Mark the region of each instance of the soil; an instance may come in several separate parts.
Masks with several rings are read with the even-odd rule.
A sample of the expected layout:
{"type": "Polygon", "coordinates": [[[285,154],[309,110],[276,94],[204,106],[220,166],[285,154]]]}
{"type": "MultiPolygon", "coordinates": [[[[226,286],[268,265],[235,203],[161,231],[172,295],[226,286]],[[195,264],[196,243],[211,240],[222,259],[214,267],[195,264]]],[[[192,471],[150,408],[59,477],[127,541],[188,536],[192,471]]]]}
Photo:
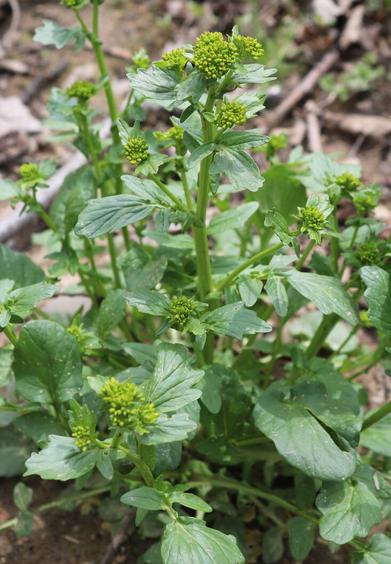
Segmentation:
{"type": "MultiPolygon", "coordinates": [[[[182,0],[147,0],[140,2],[129,0],[106,0],[102,8],[102,40],[109,53],[108,62],[113,76],[119,81],[124,80],[127,53],[133,53],[142,47],[146,48],[152,59],[157,57],[163,48],[191,40],[201,31],[208,29],[229,31],[236,19],[241,18],[245,33],[258,24],[249,17],[251,6],[258,2],[217,0],[193,3],[182,0]]],[[[68,513],[58,509],[39,514],[34,521],[34,535],[18,539],[12,529],[0,534],[0,564],[100,564],[102,556],[110,545],[112,537],[108,524],[101,519],[98,512],[99,500],[93,500],[68,513]]],[[[39,119],[45,117],[45,104],[50,86],[65,86],[78,79],[93,79],[96,72],[92,54],[87,50],[76,54],[68,49],[43,48],[32,41],[34,30],[44,19],[52,19],[63,25],[73,24],[73,15],[59,4],[59,0],[19,0],[22,16],[15,41],[3,58],[9,64],[17,62],[22,64],[18,71],[4,70],[0,63],[0,97],[23,96],[35,80],[64,60],[68,61],[68,65],[52,84],[44,84],[27,104],[32,114],[39,119]]],[[[384,194],[378,214],[391,225],[391,200],[389,191],[391,187],[391,151],[390,140],[353,135],[324,126],[322,130],[321,141],[325,153],[339,153],[342,158],[362,163],[364,182],[380,182],[384,187],[384,194]]],[[[50,157],[63,161],[69,153],[69,148],[50,145],[44,133],[27,135],[15,132],[5,138],[0,138],[0,162],[2,177],[12,176],[22,162],[50,157]]],[[[355,98],[347,104],[336,101],[326,107],[328,111],[355,113],[362,112],[388,118],[391,99],[385,83],[381,83],[369,96],[355,98]]],[[[307,17],[296,40],[310,69],[317,61],[320,51],[330,43],[333,30],[319,34],[307,17]]],[[[376,367],[359,381],[368,388],[372,406],[379,405],[391,396],[390,386],[382,368],[376,367]]],[[[128,537],[109,562],[131,564],[147,549],[150,543],[132,535],[131,524],[128,537]]],[[[383,38],[387,36],[387,19],[381,11],[367,22],[368,42],[372,36],[381,62],[391,50],[383,38]]],[[[34,489],[34,506],[56,499],[66,486],[60,483],[29,479],[25,482],[34,489]]],[[[310,564],[342,564],[348,562],[348,554],[342,550],[332,556],[323,542],[319,542],[306,561],[310,564]]],[[[287,2],[262,1],[262,17],[267,28],[271,29],[285,18],[287,2]]],[[[12,518],[15,514],[12,492],[16,481],[3,479],[1,483],[0,522],[12,518]]],[[[298,122],[305,120],[304,107],[297,107],[289,118],[278,127],[289,133],[298,122]]],[[[10,15],[6,0],[0,0],[0,40],[9,25],[10,15]]],[[[285,79],[281,88],[291,89],[301,79],[305,70],[301,69],[285,79]]],[[[321,107],[326,95],[317,87],[311,95],[321,107]]],[[[344,55],[346,59],[339,62],[339,70],[355,58],[354,48],[344,55]]],[[[43,257],[40,249],[29,246],[29,253],[42,264],[43,257]]],[[[0,219],[9,212],[8,204],[0,203],[0,219]]],[[[259,547],[262,533],[255,530],[254,542],[259,547]]],[[[104,100],[98,97],[97,109],[104,109],[104,100]]],[[[259,552],[255,549],[253,563],[260,562],[259,552]]],[[[286,556],[281,562],[289,564],[293,561],[286,556]]],[[[164,116],[156,115],[153,120],[165,120],[164,116]]],[[[367,344],[372,344],[368,336],[362,335],[367,344]]],[[[19,246],[26,246],[26,239],[19,241],[19,246]]],[[[303,138],[304,147],[308,150],[307,139],[303,138]]]]}

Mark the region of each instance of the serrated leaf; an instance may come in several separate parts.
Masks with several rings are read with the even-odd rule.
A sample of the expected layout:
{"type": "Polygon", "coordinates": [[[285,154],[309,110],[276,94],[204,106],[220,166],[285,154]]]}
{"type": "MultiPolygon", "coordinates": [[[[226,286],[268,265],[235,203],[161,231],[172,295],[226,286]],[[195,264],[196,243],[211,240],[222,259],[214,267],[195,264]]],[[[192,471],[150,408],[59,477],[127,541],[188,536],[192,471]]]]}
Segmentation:
{"type": "Polygon", "coordinates": [[[84,34],[80,27],[63,27],[50,20],[43,20],[43,25],[35,30],[34,41],[38,42],[44,45],[54,45],[58,50],[69,44],[74,43],[77,49],[79,50],[83,48],[85,39],[84,34]]]}
{"type": "Polygon", "coordinates": [[[191,419],[187,413],[177,413],[170,416],[164,414],[160,415],[155,425],[151,426],[148,433],[142,436],[141,439],[142,444],[149,445],[160,445],[177,441],[182,441],[186,439],[188,435],[196,430],[197,424],[191,419]]]}
{"type": "Polygon", "coordinates": [[[56,403],[69,400],[80,390],[82,384],[81,375],[82,370],[79,345],[75,337],[71,335],[60,325],[51,321],[43,320],[30,322],[22,328],[17,344],[15,348],[13,369],[15,374],[17,391],[24,398],[31,401],[42,403],[56,403]]]}
{"type": "Polygon", "coordinates": [[[77,478],[86,474],[92,470],[96,464],[97,452],[93,451],[83,452],[76,446],[73,438],[54,435],[50,435],[48,445],[38,453],[33,453],[26,462],[26,469],[25,476],[33,475],[37,474],[43,479],[65,481],[77,478]]]}
{"type": "Polygon", "coordinates": [[[220,335],[224,335],[233,337],[237,339],[242,339],[244,335],[251,334],[270,332],[272,328],[268,323],[259,318],[253,310],[246,309],[241,301],[235,303],[229,304],[216,309],[202,316],[202,322],[210,328],[211,330],[220,335]]]}
{"type": "Polygon", "coordinates": [[[313,273],[305,273],[297,271],[291,271],[287,279],[290,285],[298,292],[309,300],[315,303],[319,310],[325,315],[334,313],[352,325],[356,325],[359,322],[356,310],[351,299],[339,279],[333,277],[320,275],[313,273]]]}
{"type": "Polygon", "coordinates": [[[167,315],[170,301],[164,294],[156,291],[139,289],[131,292],[126,292],[125,297],[129,306],[135,307],[138,311],[152,315],[163,316],[167,315]]]}
{"type": "Polygon", "coordinates": [[[354,552],[352,558],[352,564],[388,564],[391,560],[391,539],[384,534],[375,534],[371,539],[369,545],[359,552],[354,552]]]}
{"type": "Polygon", "coordinates": [[[219,146],[214,158],[211,168],[211,174],[223,174],[228,177],[233,186],[238,190],[249,190],[253,192],[257,191],[263,184],[264,180],[260,173],[259,169],[254,160],[248,154],[243,151],[234,149],[227,147],[219,146]]]}
{"type": "Polygon", "coordinates": [[[368,315],[370,320],[377,329],[386,333],[391,333],[391,278],[389,273],[380,267],[374,266],[365,266],[360,269],[360,275],[367,288],[364,294],[368,304],[368,315]]]}
{"type": "Polygon", "coordinates": [[[113,329],[118,326],[125,314],[126,301],[125,297],[126,295],[124,290],[118,289],[109,292],[101,304],[98,315],[97,324],[98,335],[103,338],[112,332],[113,329]]]}
{"type": "Polygon", "coordinates": [[[276,79],[275,75],[278,69],[266,68],[260,64],[253,63],[251,64],[236,65],[235,71],[233,75],[233,80],[238,84],[260,84],[268,82],[276,79]]]}
{"type": "Polygon", "coordinates": [[[196,386],[202,379],[205,373],[201,370],[196,370],[191,367],[191,357],[183,346],[164,343],[157,346],[157,362],[151,379],[146,382],[144,386],[144,393],[147,400],[153,402],[155,406],[160,413],[168,413],[182,408],[193,401],[198,399],[201,395],[201,390],[196,386]]]}
{"type": "Polygon", "coordinates": [[[144,97],[153,101],[167,109],[171,109],[175,104],[177,96],[176,88],[180,80],[180,76],[177,72],[167,69],[161,69],[153,65],[146,70],[140,69],[134,74],[129,73],[127,76],[130,82],[132,88],[135,92],[144,97]]]}
{"type": "Polygon", "coordinates": [[[57,289],[56,285],[45,283],[47,282],[41,282],[36,284],[17,289],[10,293],[7,300],[6,307],[10,310],[12,314],[24,319],[24,318],[28,316],[37,305],[42,301],[53,296],[57,289]]]}
{"type": "Polygon", "coordinates": [[[226,535],[219,531],[209,528],[201,521],[189,518],[181,518],[176,521],[166,526],[163,536],[161,551],[164,564],[182,564],[185,562],[193,562],[199,564],[240,564],[244,563],[244,558],[237,546],[235,538],[231,535],[226,535]]]}
{"type": "Polygon", "coordinates": [[[262,135],[260,130],[255,129],[250,131],[231,131],[233,130],[226,131],[219,137],[218,141],[219,143],[228,147],[234,147],[243,150],[262,146],[269,141],[269,137],[262,135]]]}
{"type": "Polygon", "coordinates": [[[242,228],[245,223],[255,212],[258,208],[258,203],[254,202],[250,202],[221,213],[213,217],[208,227],[208,235],[216,235],[230,229],[242,228]]]}
{"type": "Polygon", "coordinates": [[[263,287],[263,283],[259,280],[244,275],[238,278],[238,288],[240,296],[243,302],[246,307],[252,307],[256,303],[260,296],[263,287]]]}
{"type": "Polygon", "coordinates": [[[283,280],[280,276],[276,276],[270,275],[267,280],[265,287],[266,292],[270,298],[275,309],[277,314],[281,317],[285,317],[287,313],[288,309],[288,297],[286,289],[283,280]]]}
{"type": "Polygon", "coordinates": [[[254,417],[255,425],[268,437],[273,441],[279,453],[293,466],[299,469],[307,475],[325,480],[343,480],[353,474],[356,464],[355,453],[341,450],[324,428],[307,410],[304,406],[300,405],[289,399],[284,399],[284,395],[277,389],[270,389],[261,394],[254,410],[254,417]]]}

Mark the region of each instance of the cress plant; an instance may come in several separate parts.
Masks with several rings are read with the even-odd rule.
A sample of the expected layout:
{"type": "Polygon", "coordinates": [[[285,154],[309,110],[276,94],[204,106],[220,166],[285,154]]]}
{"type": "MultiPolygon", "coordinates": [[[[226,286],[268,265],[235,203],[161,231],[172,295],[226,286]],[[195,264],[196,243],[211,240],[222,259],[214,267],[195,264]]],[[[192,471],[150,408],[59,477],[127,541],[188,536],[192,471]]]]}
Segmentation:
{"type": "Polygon", "coordinates": [[[229,37],[217,32],[203,32],[195,42],[172,50],[152,65],[144,49],[135,55],[127,71],[130,87],[126,106],[119,112],[99,39],[99,1],[92,1],[91,27],[83,11],[88,0],[62,0],[63,5],[74,12],[78,25],[68,29],[46,20],[34,38],[44,45],[92,44],[100,74],[95,82],[78,81],[65,90],[55,88],[49,97],[47,123],[54,141],[70,143],[86,156],[86,164],[68,176],[48,212],[40,203],[36,193],[47,186],[56,166],[50,161],[22,164],[18,180],[1,180],[0,197],[38,214],[49,228],[37,238],[46,248],[50,263],[47,273],[22,254],[0,246],[0,326],[9,343],[0,350],[2,476],[36,475],[49,480],[71,481],[71,487],[57,500],[32,508],[32,490],[20,482],[14,490],[19,516],[0,525],[1,530],[15,524],[18,535],[30,534],[34,514],[58,506],[71,507],[89,497],[102,495],[100,509],[103,518],[120,521],[131,506],[141,537],[157,539],[139,562],[234,564],[255,559],[260,552],[265,563],[278,562],[283,556],[285,541],[293,560],[305,560],[319,534],[333,552],[341,545],[351,545],[355,564],[391,562],[391,541],[386,530],[366,539],[374,526],[386,521],[390,513],[391,402],[367,414],[368,397],[356,378],[381,361],[388,367],[391,338],[390,244],[382,235],[385,226],[372,214],[381,194],[378,186],[361,183],[359,166],[340,164],[323,154],[305,155],[299,147],[281,159],[286,140],[281,134],[270,139],[252,127],[252,119],[264,110],[264,86],[276,73],[262,65],[263,48],[256,39],[241,35],[236,27],[229,37]],[[38,305],[59,293],[87,295],[91,304],[70,315],[65,311],[50,315],[38,305]],[[105,94],[112,125],[110,139],[100,134],[102,120],[92,102],[100,90],[105,94]],[[261,550],[252,557],[246,544],[245,515],[251,509],[250,526],[262,530],[261,550]],[[170,125],[163,131],[152,131],[144,124],[151,106],[159,107],[170,125]],[[356,334],[361,327],[377,342],[373,348],[361,345],[356,334]],[[346,222],[340,220],[339,207],[343,200],[356,210],[346,222]],[[75,285],[63,284],[62,277],[77,274],[75,285]],[[258,158],[268,161],[261,176],[258,158]]]}

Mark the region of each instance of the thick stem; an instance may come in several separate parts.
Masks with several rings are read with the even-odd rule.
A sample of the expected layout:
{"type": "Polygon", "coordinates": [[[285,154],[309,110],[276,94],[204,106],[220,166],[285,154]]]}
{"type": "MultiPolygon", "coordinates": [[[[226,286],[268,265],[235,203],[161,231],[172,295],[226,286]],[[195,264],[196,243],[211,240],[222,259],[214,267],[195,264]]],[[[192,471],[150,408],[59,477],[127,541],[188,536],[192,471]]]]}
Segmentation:
{"type": "Polygon", "coordinates": [[[305,355],[307,359],[309,359],[316,355],[318,351],[319,351],[330,332],[337,322],[338,320],[338,316],[334,314],[324,316],[313,337],[306,351],[305,355]]]}
{"type": "Polygon", "coordinates": [[[362,431],[377,423],[379,421],[386,416],[391,413],[391,401],[381,407],[364,420],[362,428],[362,431]]]}
{"type": "Polygon", "coordinates": [[[297,270],[301,270],[308,256],[309,256],[316,244],[315,240],[311,240],[303,252],[296,264],[296,268],[297,270]]]}
{"type": "Polygon", "coordinates": [[[18,343],[18,339],[11,325],[7,325],[4,329],[4,332],[7,337],[13,346],[16,347],[17,343],[18,343]]]}
{"type": "Polygon", "coordinates": [[[144,481],[149,487],[153,487],[154,483],[154,478],[152,473],[148,465],[137,455],[132,452],[127,448],[120,445],[119,444],[116,448],[125,454],[125,455],[134,465],[138,470],[144,481]]]}
{"type": "Polygon", "coordinates": [[[278,243],[274,245],[257,253],[243,262],[243,263],[234,269],[231,274],[227,276],[216,285],[216,290],[220,291],[231,284],[243,271],[254,264],[258,263],[265,257],[276,252],[282,247],[283,247],[283,243],[278,243]]]}

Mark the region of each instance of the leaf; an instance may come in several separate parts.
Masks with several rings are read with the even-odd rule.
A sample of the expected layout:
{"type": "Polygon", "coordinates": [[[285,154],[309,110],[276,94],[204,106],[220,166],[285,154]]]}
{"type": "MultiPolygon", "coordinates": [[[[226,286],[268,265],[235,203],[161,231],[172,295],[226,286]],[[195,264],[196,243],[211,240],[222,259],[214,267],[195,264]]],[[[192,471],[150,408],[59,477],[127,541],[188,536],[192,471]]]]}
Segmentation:
{"type": "Polygon", "coordinates": [[[384,456],[391,457],[391,415],[388,415],[366,429],[360,433],[360,445],[361,445],[375,452],[384,456]]]}
{"type": "Polygon", "coordinates": [[[190,518],[181,518],[166,526],[163,536],[161,549],[163,564],[181,564],[185,563],[210,564],[239,564],[244,563],[244,558],[237,546],[235,538],[231,535],[226,535],[219,531],[209,528],[201,521],[190,518]]]}
{"type": "Polygon", "coordinates": [[[255,201],[250,203],[247,203],[214,216],[211,221],[208,228],[208,235],[215,235],[224,232],[230,229],[243,228],[245,223],[253,214],[258,209],[258,205],[255,201]]]}
{"type": "MultiPolygon", "coordinates": [[[[352,478],[341,482],[328,482],[324,483],[316,501],[317,507],[322,514],[319,524],[321,536],[325,539],[340,544],[344,544],[350,541],[355,537],[365,537],[373,526],[382,520],[382,502],[376,495],[375,483],[367,479],[362,481],[359,471],[352,478]]],[[[368,466],[369,473],[373,475],[373,471],[368,466]]]]}
{"type": "Polygon", "coordinates": [[[1,348],[0,351],[0,388],[8,384],[11,377],[11,370],[13,358],[13,351],[9,349],[1,348]]]}
{"type": "Polygon", "coordinates": [[[122,503],[135,507],[144,509],[149,510],[158,510],[163,509],[167,504],[165,495],[161,492],[155,489],[150,487],[142,486],[142,487],[132,490],[122,495],[120,499],[122,503]]]}
{"type": "Polygon", "coordinates": [[[315,541],[315,536],[316,526],[305,518],[300,516],[290,518],[287,522],[288,534],[288,539],[290,552],[294,560],[297,560],[301,562],[305,560],[312,548],[315,541]]]}
{"type": "Polygon", "coordinates": [[[263,535],[262,540],[262,561],[266,564],[272,564],[280,561],[283,555],[283,550],[282,533],[279,527],[272,527],[266,531],[263,535]]]}
{"type": "Polygon", "coordinates": [[[352,325],[356,325],[359,322],[356,310],[350,297],[344,289],[342,284],[337,278],[310,273],[305,273],[294,270],[290,272],[287,278],[290,285],[298,292],[309,300],[315,303],[319,310],[325,315],[334,313],[352,325]]]}
{"type": "Polygon", "coordinates": [[[22,511],[27,510],[31,503],[33,495],[33,490],[25,485],[23,482],[19,482],[14,486],[13,496],[14,502],[18,509],[22,511]]]}
{"type": "Polygon", "coordinates": [[[172,442],[185,440],[189,434],[196,430],[197,424],[191,419],[187,413],[177,413],[171,416],[161,414],[155,425],[149,428],[149,433],[142,436],[141,442],[146,445],[159,445],[172,442]]]}
{"type": "Polygon", "coordinates": [[[44,45],[54,45],[58,50],[69,44],[74,43],[78,51],[84,47],[84,34],[80,27],[69,28],[61,26],[54,22],[49,20],[43,20],[43,25],[35,30],[34,41],[38,42],[44,45]]]}
{"type": "Polygon", "coordinates": [[[263,184],[263,178],[260,174],[259,168],[255,162],[248,154],[243,151],[234,149],[227,147],[219,146],[214,158],[211,168],[211,174],[223,174],[228,177],[233,186],[238,190],[249,190],[253,192],[257,191],[263,184]]]}
{"type": "Polygon", "coordinates": [[[48,446],[38,453],[33,453],[26,462],[26,471],[24,476],[28,476],[37,474],[43,479],[65,481],[75,479],[88,473],[94,468],[97,455],[96,451],[91,451],[83,452],[76,446],[73,438],[54,435],[50,435],[48,446]]]}
{"type": "Polygon", "coordinates": [[[17,391],[24,398],[31,401],[42,403],[56,403],[69,400],[80,390],[82,384],[81,375],[82,369],[78,341],[60,325],[54,322],[44,320],[30,322],[22,328],[18,342],[15,348],[13,369],[15,374],[17,391]]]}
{"type": "Polygon", "coordinates": [[[200,397],[202,392],[196,386],[202,379],[204,375],[203,370],[194,370],[191,366],[191,358],[186,349],[182,346],[163,343],[157,347],[157,362],[151,379],[146,382],[144,386],[144,393],[147,401],[153,402],[160,413],[166,413],[180,409],[200,397]]]}
{"type": "Polygon", "coordinates": [[[365,266],[360,269],[361,277],[367,287],[364,295],[368,304],[368,315],[370,320],[377,329],[385,333],[391,334],[391,318],[390,314],[391,308],[391,279],[390,274],[381,268],[376,266],[365,266]]]}
{"type": "Polygon", "coordinates": [[[64,430],[57,420],[45,412],[35,412],[26,414],[19,417],[13,422],[14,426],[22,433],[26,436],[31,439],[37,444],[41,446],[46,445],[48,441],[48,436],[51,434],[59,434],[65,431],[64,430]]]}
{"type": "Polygon", "coordinates": [[[258,317],[254,311],[244,308],[243,302],[236,302],[216,309],[202,317],[203,323],[207,325],[211,330],[220,335],[232,336],[237,339],[242,339],[244,335],[251,334],[270,332],[272,328],[269,324],[258,317]]]}
{"type": "Polygon", "coordinates": [[[303,471],[306,475],[326,480],[344,480],[354,473],[356,462],[354,453],[344,451],[340,449],[320,423],[309,413],[305,407],[296,403],[290,399],[285,399],[282,393],[277,389],[270,389],[261,394],[254,410],[254,418],[255,424],[267,437],[273,441],[279,453],[293,466],[303,471]]]}
{"type": "Polygon", "coordinates": [[[236,65],[236,67],[233,75],[233,79],[238,85],[245,84],[260,84],[268,82],[276,79],[274,75],[277,71],[277,69],[267,68],[260,64],[253,63],[251,64],[236,65]]]}
{"type": "Polygon", "coordinates": [[[262,135],[260,130],[255,129],[250,131],[234,131],[230,130],[226,131],[220,136],[218,140],[219,144],[229,147],[234,147],[243,150],[262,146],[269,141],[269,137],[262,135]]]}
{"type": "Polygon", "coordinates": [[[118,326],[125,314],[126,301],[125,296],[125,290],[117,289],[109,292],[101,304],[98,315],[97,324],[98,335],[103,338],[112,332],[113,329],[118,326]]]}
{"type": "Polygon", "coordinates": [[[194,150],[192,152],[188,160],[187,164],[189,168],[190,168],[196,165],[211,154],[212,154],[215,148],[215,144],[212,142],[206,143],[199,146],[194,150]]]}
{"type": "Polygon", "coordinates": [[[29,257],[19,252],[13,251],[4,245],[0,244],[0,271],[2,279],[9,279],[15,281],[15,287],[19,288],[35,284],[44,280],[45,274],[43,270],[32,262],[29,257]]]}
{"type": "Polygon", "coordinates": [[[256,303],[260,296],[263,287],[263,283],[259,280],[258,280],[249,276],[241,275],[238,280],[238,288],[240,296],[243,302],[246,307],[252,307],[256,303]]]}
{"type": "Polygon", "coordinates": [[[369,545],[359,552],[354,552],[352,556],[352,564],[388,564],[391,560],[391,539],[384,534],[376,534],[372,537],[369,545]]]}
{"type": "Polygon", "coordinates": [[[18,186],[14,181],[6,179],[0,179],[0,201],[10,199],[18,195],[19,191],[18,186]]]}
{"type": "Polygon", "coordinates": [[[6,306],[12,313],[23,319],[28,316],[37,305],[42,301],[53,296],[57,289],[56,285],[45,283],[47,282],[39,282],[39,283],[14,290],[9,295],[6,306]]]}
{"type": "Polygon", "coordinates": [[[135,92],[144,97],[153,101],[167,109],[171,109],[175,104],[177,96],[176,89],[180,79],[180,75],[174,71],[167,69],[161,69],[153,65],[146,70],[139,69],[135,74],[129,73],[127,76],[130,82],[132,88],[135,92]]]}
{"type": "Polygon", "coordinates": [[[287,315],[288,307],[288,297],[285,286],[283,280],[280,276],[269,275],[265,287],[266,292],[271,299],[273,305],[277,314],[281,317],[285,317],[287,315]]]}
{"type": "Polygon", "coordinates": [[[193,494],[179,491],[174,491],[170,496],[171,503],[178,503],[183,506],[192,509],[196,511],[207,512],[212,512],[212,507],[199,497],[193,494]]]}
{"type": "Polygon", "coordinates": [[[0,450],[1,454],[0,461],[0,477],[13,477],[21,475],[25,468],[25,461],[31,451],[24,437],[12,428],[8,427],[6,428],[0,428],[0,450]]]}
{"type": "Polygon", "coordinates": [[[208,369],[205,376],[201,399],[202,403],[206,406],[210,413],[217,414],[220,410],[222,405],[221,390],[222,382],[218,372],[214,372],[213,368],[208,369]]]}
{"type": "Polygon", "coordinates": [[[84,236],[90,238],[94,238],[120,229],[128,225],[144,219],[150,215],[155,207],[155,205],[146,203],[135,196],[123,194],[102,198],[94,199],[90,201],[81,213],[75,228],[75,233],[79,236],[84,236]]]}
{"type": "Polygon", "coordinates": [[[139,289],[131,292],[126,292],[125,297],[129,306],[135,307],[138,311],[152,315],[161,316],[168,314],[169,300],[165,295],[159,292],[155,291],[139,289]]]}

